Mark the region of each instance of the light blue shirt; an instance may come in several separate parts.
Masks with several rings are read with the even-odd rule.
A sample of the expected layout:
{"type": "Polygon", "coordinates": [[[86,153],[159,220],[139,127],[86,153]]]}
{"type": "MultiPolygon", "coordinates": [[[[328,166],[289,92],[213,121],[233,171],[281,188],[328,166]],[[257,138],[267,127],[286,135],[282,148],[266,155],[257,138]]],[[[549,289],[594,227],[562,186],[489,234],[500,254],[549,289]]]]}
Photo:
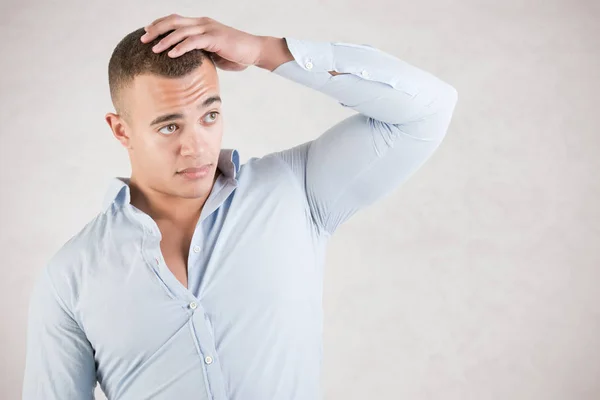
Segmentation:
{"type": "Polygon", "coordinates": [[[328,239],[346,219],[400,186],[432,155],[446,134],[457,99],[457,90],[437,77],[371,46],[346,43],[299,40],[287,37],[286,42],[295,59],[278,66],[273,73],[326,94],[357,113],[337,123],[314,140],[240,164],[237,150],[222,149],[217,167],[222,171],[209,195],[194,232],[188,257],[188,288],[184,287],[167,267],[160,248],[161,233],[152,218],[130,204],[129,178],[115,177],[107,193],[104,209],[53,255],[37,281],[30,303],[23,399],[91,400],[97,380],[110,400],[174,399],[183,400],[321,400],[323,266],[328,239]],[[348,74],[331,76],[331,70],[348,74]]]}

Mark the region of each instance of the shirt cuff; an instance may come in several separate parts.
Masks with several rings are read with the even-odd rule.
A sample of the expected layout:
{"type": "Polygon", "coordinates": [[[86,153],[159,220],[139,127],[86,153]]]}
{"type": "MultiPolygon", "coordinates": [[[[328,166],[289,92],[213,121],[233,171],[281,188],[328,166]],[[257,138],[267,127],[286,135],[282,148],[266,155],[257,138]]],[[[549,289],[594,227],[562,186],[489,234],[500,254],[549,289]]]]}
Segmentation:
{"type": "Polygon", "coordinates": [[[295,59],[282,64],[271,72],[305,85],[312,88],[318,89],[326,83],[332,75],[328,71],[333,70],[334,57],[331,42],[302,40],[288,37],[285,37],[286,45],[295,59]]]}
{"type": "Polygon", "coordinates": [[[320,89],[333,77],[328,71],[334,71],[344,74],[350,74],[365,80],[380,82],[411,95],[416,95],[429,80],[426,73],[393,56],[367,44],[356,44],[352,43],[315,41],[284,37],[294,60],[282,64],[271,72],[315,89],[320,89]]]}

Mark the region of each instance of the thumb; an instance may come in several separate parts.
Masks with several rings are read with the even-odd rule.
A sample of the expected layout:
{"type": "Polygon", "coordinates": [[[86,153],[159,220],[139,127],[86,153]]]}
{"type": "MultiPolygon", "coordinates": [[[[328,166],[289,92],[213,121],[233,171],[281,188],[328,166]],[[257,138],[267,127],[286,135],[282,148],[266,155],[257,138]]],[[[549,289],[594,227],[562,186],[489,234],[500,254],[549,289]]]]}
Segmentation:
{"type": "Polygon", "coordinates": [[[247,67],[246,65],[240,64],[226,59],[220,56],[213,52],[212,57],[212,58],[214,62],[217,67],[223,70],[232,71],[241,71],[246,69],[247,67]]]}

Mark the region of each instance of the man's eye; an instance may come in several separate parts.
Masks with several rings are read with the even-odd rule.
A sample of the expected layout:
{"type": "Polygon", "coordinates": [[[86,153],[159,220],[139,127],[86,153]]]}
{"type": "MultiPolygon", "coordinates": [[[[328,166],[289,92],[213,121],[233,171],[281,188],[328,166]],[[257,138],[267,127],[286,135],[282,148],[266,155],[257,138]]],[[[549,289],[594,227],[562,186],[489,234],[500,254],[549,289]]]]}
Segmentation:
{"type": "Polygon", "coordinates": [[[209,116],[214,114],[214,116],[211,121],[206,121],[209,122],[214,122],[217,118],[217,114],[218,116],[219,112],[214,111],[207,114],[207,116],[209,116]]]}
{"type": "Polygon", "coordinates": [[[175,131],[176,129],[176,125],[174,124],[170,124],[160,129],[159,132],[163,133],[164,134],[169,135],[175,131]],[[162,131],[166,129],[168,131],[162,131]],[[173,129],[168,129],[168,128],[172,128],[173,129]]]}

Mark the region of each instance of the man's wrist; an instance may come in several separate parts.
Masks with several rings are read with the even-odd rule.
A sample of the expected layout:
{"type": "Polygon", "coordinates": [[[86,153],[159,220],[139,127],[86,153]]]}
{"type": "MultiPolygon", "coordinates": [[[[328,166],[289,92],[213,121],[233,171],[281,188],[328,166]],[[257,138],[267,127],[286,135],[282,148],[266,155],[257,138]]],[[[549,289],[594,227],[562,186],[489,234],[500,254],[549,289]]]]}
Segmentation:
{"type": "Polygon", "coordinates": [[[255,66],[272,71],[282,64],[286,62],[294,60],[294,58],[288,47],[284,38],[280,38],[268,36],[259,36],[261,49],[259,59],[255,66]]]}

